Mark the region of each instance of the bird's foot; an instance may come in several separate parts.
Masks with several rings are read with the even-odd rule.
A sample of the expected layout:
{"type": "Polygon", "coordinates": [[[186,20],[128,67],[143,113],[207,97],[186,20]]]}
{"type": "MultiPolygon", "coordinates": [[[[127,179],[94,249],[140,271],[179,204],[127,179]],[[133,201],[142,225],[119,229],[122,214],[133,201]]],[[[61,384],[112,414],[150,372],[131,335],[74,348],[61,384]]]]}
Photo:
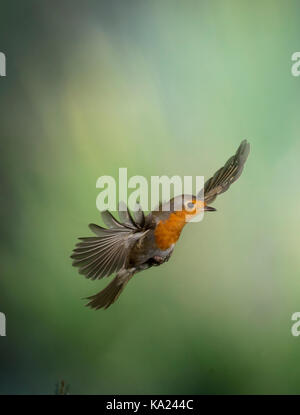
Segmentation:
{"type": "Polygon", "coordinates": [[[154,256],[153,259],[158,265],[162,264],[163,262],[164,264],[165,258],[162,257],[157,255],[158,256],[154,256]]]}

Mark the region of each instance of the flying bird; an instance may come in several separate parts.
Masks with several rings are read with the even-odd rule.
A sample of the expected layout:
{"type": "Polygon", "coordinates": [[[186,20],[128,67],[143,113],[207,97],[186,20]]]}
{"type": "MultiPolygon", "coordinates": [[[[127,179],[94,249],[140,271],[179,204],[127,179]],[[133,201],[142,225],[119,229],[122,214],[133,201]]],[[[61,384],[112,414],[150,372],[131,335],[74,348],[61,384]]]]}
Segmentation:
{"type": "Polygon", "coordinates": [[[99,293],[87,298],[89,307],[94,309],[107,308],[117,300],[127,284],[135,274],[154,266],[158,266],[168,261],[172,254],[175,246],[185,225],[196,215],[204,211],[216,211],[209,204],[213,202],[218,195],[226,191],[240,176],[251,147],[247,141],[243,140],[234,155],[209,179],[205,182],[204,187],[197,196],[191,195],[184,195],[176,196],[166,203],[161,203],[157,209],[145,215],[141,208],[131,213],[128,208],[119,207],[119,221],[108,210],[100,213],[107,229],[93,223],[88,226],[96,236],[79,238],[80,242],[76,245],[71,256],[74,266],[79,268],[79,273],[92,280],[100,279],[116,273],[114,279],[99,293]]]}

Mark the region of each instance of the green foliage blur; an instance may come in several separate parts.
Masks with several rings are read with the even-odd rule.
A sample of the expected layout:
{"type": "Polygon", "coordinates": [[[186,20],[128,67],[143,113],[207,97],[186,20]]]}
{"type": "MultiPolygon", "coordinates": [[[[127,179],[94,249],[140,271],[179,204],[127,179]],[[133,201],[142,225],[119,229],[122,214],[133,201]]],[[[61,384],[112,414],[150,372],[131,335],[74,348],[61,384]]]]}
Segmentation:
{"type": "Polygon", "coordinates": [[[7,78],[0,78],[1,277],[0,282],[0,309],[7,317],[7,337],[0,337],[0,394],[53,394],[57,383],[63,378],[73,393],[85,394],[213,393],[300,393],[300,339],[291,335],[291,314],[300,310],[299,207],[300,142],[299,135],[300,79],[291,75],[291,54],[300,50],[298,1],[157,1],[95,1],[1,1],[0,28],[0,49],[7,57],[7,78]],[[243,174],[230,190],[215,201],[216,213],[206,213],[204,221],[186,226],[170,262],[137,275],[129,284],[117,303],[105,311],[90,311],[82,298],[100,291],[109,281],[88,281],[71,266],[70,255],[78,236],[89,236],[88,223],[101,221],[96,205],[96,180],[101,174],[117,177],[119,167],[128,167],[128,175],[204,175],[207,179],[231,156],[244,137],[251,143],[251,152],[243,174]]]}

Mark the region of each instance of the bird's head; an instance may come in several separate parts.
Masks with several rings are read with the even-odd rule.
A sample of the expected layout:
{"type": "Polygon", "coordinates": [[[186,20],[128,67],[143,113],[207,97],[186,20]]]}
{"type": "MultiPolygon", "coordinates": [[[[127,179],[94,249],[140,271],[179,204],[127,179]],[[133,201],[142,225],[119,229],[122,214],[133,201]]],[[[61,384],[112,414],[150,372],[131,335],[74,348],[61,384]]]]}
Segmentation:
{"type": "Polygon", "coordinates": [[[168,202],[164,203],[160,206],[161,210],[167,212],[172,213],[183,218],[187,222],[191,221],[197,215],[204,211],[216,211],[216,209],[212,207],[207,205],[203,200],[201,200],[195,196],[191,195],[181,195],[173,198],[168,202]]]}

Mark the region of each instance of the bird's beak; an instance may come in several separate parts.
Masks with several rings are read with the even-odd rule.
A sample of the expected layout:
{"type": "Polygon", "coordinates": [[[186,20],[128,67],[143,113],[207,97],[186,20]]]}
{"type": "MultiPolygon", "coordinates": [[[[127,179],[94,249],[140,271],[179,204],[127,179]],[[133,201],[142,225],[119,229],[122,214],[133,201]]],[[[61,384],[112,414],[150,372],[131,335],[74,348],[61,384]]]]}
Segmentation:
{"type": "Polygon", "coordinates": [[[205,206],[204,209],[204,211],[215,211],[217,210],[213,207],[209,206],[205,206]]]}
{"type": "Polygon", "coordinates": [[[201,212],[206,211],[216,211],[216,209],[214,207],[208,206],[207,207],[206,203],[200,200],[196,202],[196,204],[198,212],[203,211],[201,212]]]}

